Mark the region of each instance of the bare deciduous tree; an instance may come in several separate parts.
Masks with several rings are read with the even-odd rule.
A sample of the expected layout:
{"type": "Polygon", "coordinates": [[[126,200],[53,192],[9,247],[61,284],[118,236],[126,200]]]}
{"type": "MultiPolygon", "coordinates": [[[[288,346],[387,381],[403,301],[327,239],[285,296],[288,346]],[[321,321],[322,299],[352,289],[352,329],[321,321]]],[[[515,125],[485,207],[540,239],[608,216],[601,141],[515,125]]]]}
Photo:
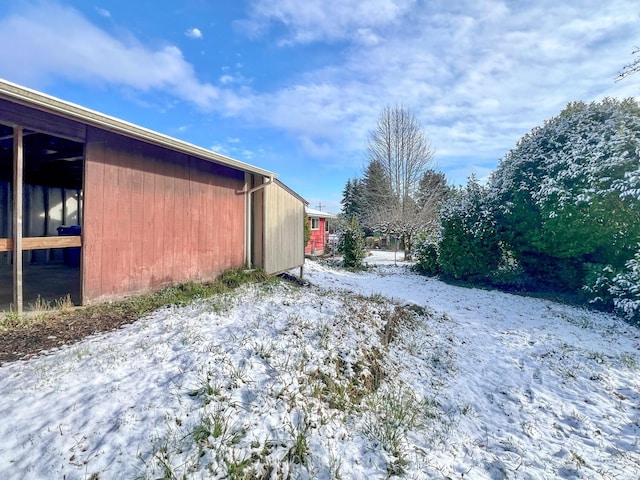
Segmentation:
{"type": "Polygon", "coordinates": [[[376,127],[370,134],[367,146],[367,154],[369,162],[368,172],[377,166],[384,178],[379,179],[382,185],[389,185],[389,189],[378,189],[386,192],[386,199],[376,198],[376,205],[367,205],[369,224],[382,232],[399,237],[405,245],[405,255],[410,255],[413,241],[417,233],[426,227],[430,219],[425,218],[425,204],[418,206],[416,198],[421,181],[433,163],[434,152],[429,141],[414,114],[405,106],[397,106],[384,108],[378,120],[376,127]]]}
{"type": "MultiPolygon", "coordinates": [[[[633,74],[640,72],[640,55],[632,62],[624,66],[622,71],[618,75],[616,78],[616,81],[619,81],[633,74]]],[[[640,54],[640,47],[634,47],[636,48],[632,51],[632,55],[636,55],[640,54]]]]}
{"type": "Polygon", "coordinates": [[[400,105],[392,107],[388,106],[382,112],[378,119],[376,127],[370,134],[367,146],[367,154],[369,162],[378,162],[384,170],[391,185],[397,205],[402,213],[406,212],[413,207],[413,196],[424,173],[433,163],[434,152],[430,143],[414,114],[407,108],[400,105]]]}

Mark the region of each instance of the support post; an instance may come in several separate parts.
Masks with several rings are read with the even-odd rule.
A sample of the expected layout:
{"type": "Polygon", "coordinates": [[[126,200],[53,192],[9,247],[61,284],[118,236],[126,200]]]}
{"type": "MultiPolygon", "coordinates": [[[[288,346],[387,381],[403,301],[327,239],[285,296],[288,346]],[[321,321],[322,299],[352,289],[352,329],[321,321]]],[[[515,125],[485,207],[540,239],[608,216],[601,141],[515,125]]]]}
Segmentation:
{"type": "MultiPolygon", "coordinates": [[[[252,228],[252,207],[251,203],[252,195],[247,193],[245,196],[245,268],[253,268],[252,261],[252,237],[253,233],[252,228]]],[[[243,192],[249,192],[251,185],[251,175],[245,172],[245,183],[243,192]]]]}
{"type": "Polygon", "coordinates": [[[23,152],[23,131],[22,127],[15,126],[13,130],[13,228],[13,304],[18,314],[22,314],[23,308],[23,262],[22,249],[23,227],[23,167],[24,163],[23,152]]]}

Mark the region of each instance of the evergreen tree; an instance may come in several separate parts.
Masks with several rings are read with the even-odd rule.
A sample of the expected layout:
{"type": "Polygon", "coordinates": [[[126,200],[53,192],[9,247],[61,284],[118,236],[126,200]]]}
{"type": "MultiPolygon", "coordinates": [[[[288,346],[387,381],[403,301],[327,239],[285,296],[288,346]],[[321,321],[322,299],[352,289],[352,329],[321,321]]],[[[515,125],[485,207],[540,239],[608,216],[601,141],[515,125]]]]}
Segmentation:
{"type": "Polygon", "coordinates": [[[304,221],[304,243],[305,247],[309,242],[311,237],[311,223],[309,217],[305,216],[304,221]]]}
{"type": "Polygon", "coordinates": [[[353,216],[345,223],[341,238],[339,248],[343,255],[343,264],[345,268],[351,268],[355,269],[362,268],[363,264],[362,262],[365,257],[365,243],[362,229],[356,216],[353,216]]]}
{"type": "Polygon", "coordinates": [[[438,210],[443,201],[446,199],[449,190],[444,173],[429,169],[424,172],[418,184],[415,198],[418,209],[423,210],[426,208],[434,210],[438,210]]]}
{"type": "Polygon", "coordinates": [[[395,197],[391,188],[390,180],[383,167],[379,161],[374,160],[369,163],[365,171],[361,186],[362,190],[362,200],[363,220],[366,225],[370,227],[375,227],[375,222],[380,211],[388,211],[395,208],[395,197]]]}
{"type": "Polygon", "coordinates": [[[355,216],[361,218],[364,212],[363,205],[363,187],[362,180],[356,178],[354,179],[349,179],[343,191],[343,197],[341,202],[343,215],[348,218],[355,216]]]}
{"type": "Polygon", "coordinates": [[[348,179],[343,190],[341,203],[342,209],[342,214],[346,216],[348,215],[352,215],[353,205],[353,184],[352,179],[348,179]]]}

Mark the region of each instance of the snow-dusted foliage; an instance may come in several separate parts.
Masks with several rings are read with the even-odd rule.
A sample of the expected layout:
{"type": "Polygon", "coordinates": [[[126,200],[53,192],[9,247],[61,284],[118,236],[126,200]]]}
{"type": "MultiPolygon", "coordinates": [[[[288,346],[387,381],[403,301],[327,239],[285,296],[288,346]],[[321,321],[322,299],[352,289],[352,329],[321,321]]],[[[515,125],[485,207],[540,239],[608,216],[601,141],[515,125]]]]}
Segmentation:
{"type": "Polygon", "coordinates": [[[633,100],[606,99],[588,104],[581,102],[571,103],[558,115],[522,138],[514,149],[505,156],[492,178],[492,196],[505,241],[511,246],[517,258],[526,269],[538,276],[555,276],[560,283],[573,288],[581,286],[584,263],[610,264],[619,269],[633,256],[640,234],[640,106],[633,100]]]}
{"type": "Polygon", "coordinates": [[[640,323],[640,249],[632,259],[628,260],[622,270],[616,271],[609,265],[599,267],[585,287],[584,290],[590,294],[592,303],[602,305],[608,305],[614,308],[616,312],[630,321],[640,323]]]}
{"type": "Polygon", "coordinates": [[[352,216],[345,224],[340,236],[339,249],[343,254],[343,265],[347,268],[361,268],[363,265],[362,261],[365,256],[365,243],[362,231],[357,216],[352,216]]]}
{"type": "Polygon", "coordinates": [[[441,213],[441,236],[438,248],[438,263],[444,273],[458,279],[486,275],[497,269],[501,259],[501,252],[497,232],[497,227],[493,213],[487,202],[487,196],[486,189],[479,184],[473,176],[468,179],[467,188],[445,204],[441,213]]]}
{"type": "Polygon", "coordinates": [[[640,250],[633,258],[626,262],[624,270],[613,277],[610,290],[616,310],[628,319],[636,322],[640,321],[640,250]]]}
{"type": "Polygon", "coordinates": [[[438,261],[438,239],[431,235],[423,234],[419,236],[414,245],[414,256],[416,263],[416,269],[420,272],[429,275],[437,275],[441,270],[438,261]]]}

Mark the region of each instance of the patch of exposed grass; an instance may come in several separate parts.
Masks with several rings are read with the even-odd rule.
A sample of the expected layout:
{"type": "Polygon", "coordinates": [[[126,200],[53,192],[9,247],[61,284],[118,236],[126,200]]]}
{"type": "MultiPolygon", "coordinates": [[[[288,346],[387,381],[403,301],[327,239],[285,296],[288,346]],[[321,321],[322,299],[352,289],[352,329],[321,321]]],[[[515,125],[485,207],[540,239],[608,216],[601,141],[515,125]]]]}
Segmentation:
{"type": "Polygon", "coordinates": [[[129,298],[122,301],[97,305],[83,309],[77,315],[90,317],[95,316],[112,318],[116,324],[125,319],[124,323],[129,323],[160,308],[172,305],[183,306],[195,300],[210,297],[227,293],[244,284],[264,281],[269,277],[260,270],[231,270],[224,273],[213,282],[189,282],[170,286],[149,294],[129,298]]]}
{"type": "Polygon", "coordinates": [[[33,306],[37,313],[33,315],[21,315],[14,311],[0,313],[0,362],[13,360],[64,344],[70,344],[94,333],[112,330],[133,322],[158,309],[171,305],[183,306],[197,299],[213,298],[232,291],[243,284],[262,282],[279,282],[277,278],[270,277],[261,270],[234,269],[223,273],[216,280],[207,282],[190,282],[169,286],[152,293],[130,297],[123,300],[80,308],[74,308],[69,297],[62,298],[52,303],[39,300],[33,306]]]}
{"type": "Polygon", "coordinates": [[[296,464],[305,465],[310,454],[309,447],[308,436],[312,425],[308,418],[308,415],[303,410],[298,410],[294,412],[294,419],[289,426],[291,435],[293,440],[291,445],[287,453],[286,458],[288,461],[296,464]]]}
{"type": "Polygon", "coordinates": [[[0,312],[0,333],[19,329],[29,325],[36,320],[41,320],[53,316],[58,313],[68,313],[75,308],[69,294],[52,302],[43,299],[39,294],[35,301],[29,305],[28,312],[20,314],[12,309],[7,312],[0,312]]]}
{"type": "Polygon", "coordinates": [[[378,389],[385,376],[382,353],[375,346],[368,351],[363,353],[356,362],[347,362],[339,357],[333,359],[334,371],[329,373],[317,370],[309,374],[310,381],[314,384],[313,395],[321,400],[330,407],[342,411],[347,411],[358,406],[364,397],[373,393],[378,389]]]}
{"type": "Polygon", "coordinates": [[[406,307],[396,306],[391,310],[385,312],[385,324],[381,334],[381,342],[383,346],[388,347],[391,342],[398,337],[402,329],[411,329],[415,322],[415,314],[406,307]]]}
{"type": "Polygon", "coordinates": [[[635,355],[631,353],[626,353],[626,352],[619,355],[619,359],[621,364],[630,369],[635,370],[639,368],[639,363],[635,355]]]}
{"type": "Polygon", "coordinates": [[[402,475],[407,462],[407,453],[408,445],[407,436],[408,432],[421,426],[425,419],[425,407],[424,402],[419,400],[411,388],[394,386],[393,390],[389,388],[381,389],[366,399],[367,414],[363,432],[366,436],[379,444],[391,457],[386,469],[389,475],[402,475]]]}
{"type": "Polygon", "coordinates": [[[7,311],[9,312],[4,312],[0,319],[0,332],[22,328],[27,322],[27,318],[23,315],[21,315],[17,312],[13,310],[7,311]]]}

